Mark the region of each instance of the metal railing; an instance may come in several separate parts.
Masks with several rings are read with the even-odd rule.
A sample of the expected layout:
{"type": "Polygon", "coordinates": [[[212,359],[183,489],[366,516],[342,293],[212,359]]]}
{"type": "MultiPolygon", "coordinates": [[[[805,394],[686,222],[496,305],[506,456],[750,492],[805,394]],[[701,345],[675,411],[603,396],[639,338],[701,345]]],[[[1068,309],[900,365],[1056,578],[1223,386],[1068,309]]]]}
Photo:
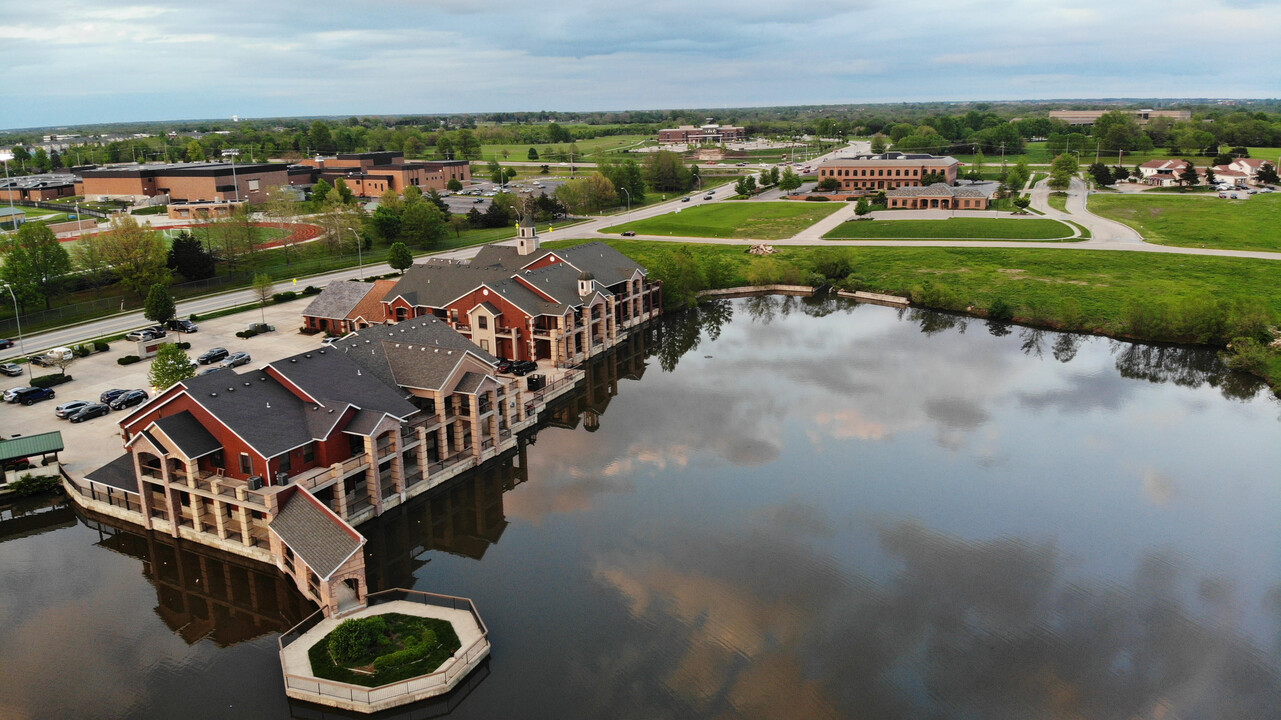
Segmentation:
{"type": "MultiPolygon", "coordinates": [[[[397,588],[367,595],[366,602],[369,607],[395,601],[407,601],[459,610],[466,610],[472,617],[481,631],[480,637],[467,647],[459,649],[434,672],[406,680],[377,687],[368,687],[335,681],[284,673],[286,688],[314,695],[370,705],[394,698],[411,695],[446,686],[458,679],[468,668],[488,651],[489,645],[487,628],[470,599],[397,588]]],[[[315,613],[281,635],[277,641],[281,651],[326,619],[323,610],[315,613]]]]}

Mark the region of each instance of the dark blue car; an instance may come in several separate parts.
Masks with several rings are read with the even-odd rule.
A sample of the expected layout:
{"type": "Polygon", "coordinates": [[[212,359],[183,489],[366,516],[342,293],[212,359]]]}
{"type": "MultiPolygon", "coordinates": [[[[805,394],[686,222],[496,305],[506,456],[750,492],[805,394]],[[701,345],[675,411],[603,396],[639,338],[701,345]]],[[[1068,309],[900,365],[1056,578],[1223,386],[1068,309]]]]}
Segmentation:
{"type": "Polygon", "coordinates": [[[15,402],[29,406],[37,402],[55,398],[55,392],[50,388],[33,387],[24,389],[16,393],[15,402]]]}

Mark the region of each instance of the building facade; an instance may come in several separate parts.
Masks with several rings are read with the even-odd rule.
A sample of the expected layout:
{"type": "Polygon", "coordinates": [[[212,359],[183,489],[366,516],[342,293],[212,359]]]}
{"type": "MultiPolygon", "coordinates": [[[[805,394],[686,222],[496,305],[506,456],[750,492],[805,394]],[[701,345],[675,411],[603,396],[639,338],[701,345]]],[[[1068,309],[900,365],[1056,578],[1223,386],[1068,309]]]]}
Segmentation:
{"type": "Polygon", "coordinates": [[[1158,110],[1146,109],[1136,110],[1114,109],[1112,110],[1062,110],[1050,111],[1049,116],[1050,120],[1058,120],[1069,125],[1080,126],[1091,126],[1103,115],[1109,112],[1122,112],[1131,115],[1142,127],[1155,118],[1168,118],[1177,122],[1191,120],[1191,111],[1185,110],[1158,110]]]}
{"type": "Polygon", "coordinates": [[[926,186],[913,186],[896,188],[885,191],[888,209],[949,209],[986,210],[990,202],[987,193],[974,188],[952,186],[942,183],[936,183],[926,186]]]}
{"type": "Polygon", "coordinates": [[[424,191],[431,189],[445,190],[450,180],[456,180],[465,185],[471,182],[471,162],[464,160],[426,161],[406,161],[401,151],[341,154],[331,157],[318,157],[305,160],[300,164],[314,168],[315,179],[323,179],[332,184],[340,177],[356,196],[376,198],[388,189],[402,194],[405,189],[412,186],[424,191]]]}
{"type": "Polygon", "coordinates": [[[839,182],[841,190],[859,190],[872,191],[921,186],[926,174],[941,176],[946,184],[951,185],[956,183],[960,163],[953,157],[890,152],[877,155],[865,155],[829,160],[818,167],[819,181],[831,178],[839,182]]]}
{"type": "Polygon", "coordinates": [[[111,166],[85,170],[81,173],[84,197],[91,201],[124,200],[138,204],[163,195],[172,201],[189,202],[224,202],[231,201],[264,202],[268,188],[290,184],[287,165],[266,163],[236,164],[220,163],[182,163],[158,165],[137,165],[111,166]]]}
{"type": "Polygon", "coordinates": [[[745,127],[713,124],[709,123],[701,126],[683,125],[676,128],[660,129],[657,140],[661,144],[698,144],[709,143],[718,144],[723,142],[747,140],[747,132],[745,127]]]}

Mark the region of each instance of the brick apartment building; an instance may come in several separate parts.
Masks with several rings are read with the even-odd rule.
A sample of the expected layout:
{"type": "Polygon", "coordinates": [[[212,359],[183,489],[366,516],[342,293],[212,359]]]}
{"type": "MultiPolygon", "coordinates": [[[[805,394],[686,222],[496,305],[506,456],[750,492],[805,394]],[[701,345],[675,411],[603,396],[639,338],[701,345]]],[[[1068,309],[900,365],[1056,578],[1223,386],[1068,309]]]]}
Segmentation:
{"type": "Polygon", "coordinates": [[[397,151],[376,152],[341,154],[331,157],[318,157],[304,160],[301,164],[315,169],[316,179],[323,179],[331,184],[340,177],[354,194],[361,197],[377,197],[389,189],[401,194],[409,186],[417,187],[424,191],[429,189],[444,190],[451,179],[466,184],[471,182],[471,162],[464,160],[432,161],[406,161],[402,153],[397,151]]]}
{"type": "Polygon", "coordinates": [[[710,124],[700,126],[684,125],[674,128],[660,130],[658,136],[658,142],[662,144],[685,144],[718,143],[730,141],[745,140],[747,136],[746,128],[737,126],[710,124]]]}
{"type": "Polygon", "coordinates": [[[204,202],[247,201],[253,203],[264,202],[268,187],[290,184],[287,165],[263,163],[235,164],[216,162],[110,166],[82,171],[83,195],[90,201],[115,200],[142,202],[158,196],[167,196],[171,201],[204,202]]]}
{"type": "Polygon", "coordinates": [[[877,155],[865,155],[829,160],[819,166],[819,182],[832,177],[842,184],[840,190],[886,190],[896,188],[921,186],[923,177],[930,173],[940,174],[947,185],[955,185],[960,163],[953,157],[893,152],[877,155]]]}
{"type": "Polygon", "coordinates": [[[907,186],[886,190],[887,206],[892,209],[952,209],[983,210],[988,208],[989,200],[987,193],[976,188],[957,187],[941,183],[935,183],[927,186],[907,186]]]}

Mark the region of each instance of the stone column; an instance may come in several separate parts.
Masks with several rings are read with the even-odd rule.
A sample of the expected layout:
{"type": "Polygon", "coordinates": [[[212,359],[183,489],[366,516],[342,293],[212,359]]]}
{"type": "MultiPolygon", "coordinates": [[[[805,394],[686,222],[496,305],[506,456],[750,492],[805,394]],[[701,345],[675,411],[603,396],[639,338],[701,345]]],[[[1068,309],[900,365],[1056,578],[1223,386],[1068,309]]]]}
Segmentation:
{"type": "Polygon", "coordinates": [[[429,478],[427,448],[427,430],[423,427],[417,427],[416,432],[419,445],[416,450],[416,458],[421,476],[420,482],[426,481],[429,478]]]}
{"type": "Polygon", "coordinates": [[[365,452],[368,464],[365,476],[366,488],[377,515],[382,513],[382,503],[378,477],[379,473],[375,437],[364,437],[365,452]]]}

